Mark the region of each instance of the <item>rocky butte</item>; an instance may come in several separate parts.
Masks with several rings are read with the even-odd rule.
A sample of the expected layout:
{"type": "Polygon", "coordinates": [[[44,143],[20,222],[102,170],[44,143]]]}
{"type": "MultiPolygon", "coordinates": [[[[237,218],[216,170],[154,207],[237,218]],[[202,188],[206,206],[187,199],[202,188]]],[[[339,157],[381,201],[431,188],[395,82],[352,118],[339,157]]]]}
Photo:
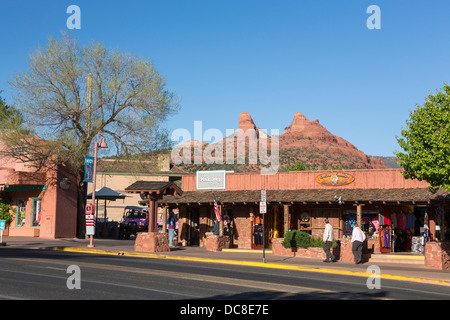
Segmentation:
{"type": "MultiPolygon", "coordinates": [[[[194,161],[195,145],[198,153],[199,147],[207,154],[215,155],[209,151],[215,148],[216,144],[209,145],[205,142],[195,141],[188,141],[175,148],[184,148],[191,146],[192,150],[189,155],[190,161],[184,161],[183,164],[178,164],[179,168],[191,173],[198,170],[219,169],[233,170],[237,172],[258,171],[262,164],[254,161],[253,154],[260,152],[260,147],[267,146],[270,155],[272,142],[276,142],[278,146],[279,171],[283,171],[289,166],[301,161],[305,164],[307,169],[375,169],[388,167],[380,160],[365,154],[343,138],[335,136],[320,124],[318,120],[310,121],[299,112],[295,113],[294,118],[290,125],[286,127],[280,136],[271,137],[264,131],[257,127],[249,113],[243,112],[239,115],[238,130],[233,133],[227,131],[227,137],[218,139],[223,148],[223,164],[214,163],[211,168],[211,161],[206,160],[207,164],[194,161]],[[239,132],[244,132],[245,139],[238,139],[234,135],[239,132]]],[[[222,150],[218,148],[214,150],[222,150]]]]}

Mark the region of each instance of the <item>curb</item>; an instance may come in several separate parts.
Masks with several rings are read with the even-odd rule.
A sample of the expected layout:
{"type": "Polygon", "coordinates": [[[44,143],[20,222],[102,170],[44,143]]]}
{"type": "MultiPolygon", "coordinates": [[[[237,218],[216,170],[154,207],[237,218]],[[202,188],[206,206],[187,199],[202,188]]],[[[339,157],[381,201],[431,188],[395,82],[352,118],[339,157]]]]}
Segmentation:
{"type": "Polygon", "coordinates": [[[117,251],[98,249],[68,248],[67,247],[53,247],[52,250],[55,251],[103,254],[114,255],[161,259],[181,260],[190,261],[206,262],[215,263],[221,263],[237,265],[243,265],[261,267],[270,268],[285,269],[301,271],[314,272],[330,274],[354,276],[369,278],[369,277],[376,278],[405,281],[410,281],[435,284],[450,286],[450,281],[439,280],[426,278],[411,277],[386,274],[382,274],[378,276],[373,273],[333,269],[316,267],[296,266],[268,263],[231,260],[223,259],[214,259],[194,257],[177,256],[140,252],[117,251]]]}

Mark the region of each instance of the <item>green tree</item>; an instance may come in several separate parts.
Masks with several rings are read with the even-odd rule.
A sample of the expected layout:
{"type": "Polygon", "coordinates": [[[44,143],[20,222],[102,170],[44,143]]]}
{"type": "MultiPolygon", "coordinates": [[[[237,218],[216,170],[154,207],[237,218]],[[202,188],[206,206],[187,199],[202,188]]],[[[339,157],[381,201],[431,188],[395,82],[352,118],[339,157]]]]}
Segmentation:
{"type": "Polygon", "coordinates": [[[435,192],[440,188],[450,191],[450,86],[446,84],[441,90],[437,90],[435,94],[429,94],[423,106],[417,106],[415,110],[410,113],[410,117],[406,123],[406,127],[401,130],[401,137],[397,137],[397,141],[403,150],[394,153],[400,164],[404,169],[403,174],[406,179],[415,179],[428,182],[431,190],[435,192]]]}
{"type": "Polygon", "coordinates": [[[307,169],[307,167],[304,162],[300,160],[301,161],[299,161],[292,165],[287,166],[285,169],[285,171],[306,171],[307,169]]]}
{"type": "MultiPolygon", "coordinates": [[[[10,106],[8,105],[4,99],[0,96],[0,127],[3,130],[16,129],[21,127],[23,123],[23,117],[20,111],[15,108],[16,107],[10,106]]],[[[0,94],[4,91],[0,90],[0,94]]]]}
{"type": "Polygon", "coordinates": [[[176,96],[166,88],[165,79],[148,59],[106,48],[102,43],[92,41],[88,46],[81,46],[76,39],[66,35],[58,39],[50,38],[46,47],[40,47],[30,55],[27,71],[15,75],[10,84],[16,93],[14,102],[16,107],[23,113],[26,127],[32,135],[16,130],[4,131],[2,137],[9,150],[15,150],[7,155],[35,165],[37,172],[50,164],[64,164],[67,168],[71,168],[77,180],[78,192],[78,236],[83,236],[84,208],[87,186],[83,181],[84,173],[84,156],[93,155],[93,146],[97,139],[98,133],[104,135],[108,143],[107,155],[119,155],[123,158],[136,160],[145,159],[146,155],[155,150],[170,147],[168,132],[162,125],[167,118],[178,110],[179,106],[176,96]]]}

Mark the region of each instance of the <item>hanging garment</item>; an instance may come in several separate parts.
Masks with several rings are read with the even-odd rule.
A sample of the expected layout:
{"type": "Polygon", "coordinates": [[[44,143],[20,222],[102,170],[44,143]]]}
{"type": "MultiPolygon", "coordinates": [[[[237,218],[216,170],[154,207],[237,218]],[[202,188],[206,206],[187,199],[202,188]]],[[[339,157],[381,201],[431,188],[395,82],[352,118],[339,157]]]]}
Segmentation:
{"type": "Polygon", "coordinates": [[[384,232],[384,247],[386,248],[390,248],[390,231],[388,230],[384,232]]]}
{"type": "Polygon", "coordinates": [[[376,217],[372,219],[372,224],[374,225],[375,229],[375,233],[379,233],[379,222],[378,217],[376,217]]]}
{"type": "Polygon", "coordinates": [[[386,209],[383,209],[384,225],[391,225],[390,214],[390,210],[388,208],[384,208],[386,209]]]}
{"type": "Polygon", "coordinates": [[[401,212],[397,214],[397,225],[398,229],[403,230],[407,229],[406,228],[406,219],[407,221],[406,215],[402,212],[401,212]]]}
{"type": "Polygon", "coordinates": [[[413,229],[415,228],[416,216],[412,213],[408,213],[410,214],[406,215],[406,229],[413,229]]]}

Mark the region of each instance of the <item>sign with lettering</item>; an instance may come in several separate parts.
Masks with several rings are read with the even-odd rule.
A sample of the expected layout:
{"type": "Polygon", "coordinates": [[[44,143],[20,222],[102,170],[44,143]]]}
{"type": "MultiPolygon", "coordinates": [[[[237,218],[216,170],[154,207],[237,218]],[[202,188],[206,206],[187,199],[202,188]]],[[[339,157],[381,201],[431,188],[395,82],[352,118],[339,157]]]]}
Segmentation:
{"type": "Polygon", "coordinates": [[[213,170],[209,171],[197,171],[196,176],[196,186],[197,190],[209,190],[222,189],[226,189],[226,174],[225,170],[213,170]]]}
{"type": "Polygon", "coordinates": [[[0,230],[5,230],[6,224],[6,220],[0,220],[0,230]]]}
{"type": "Polygon", "coordinates": [[[315,177],[316,182],[322,185],[329,186],[339,186],[346,185],[352,183],[355,179],[353,175],[347,173],[341,172],[327,172],[329,173],[324,173],[319,175],[315,177]]]}

